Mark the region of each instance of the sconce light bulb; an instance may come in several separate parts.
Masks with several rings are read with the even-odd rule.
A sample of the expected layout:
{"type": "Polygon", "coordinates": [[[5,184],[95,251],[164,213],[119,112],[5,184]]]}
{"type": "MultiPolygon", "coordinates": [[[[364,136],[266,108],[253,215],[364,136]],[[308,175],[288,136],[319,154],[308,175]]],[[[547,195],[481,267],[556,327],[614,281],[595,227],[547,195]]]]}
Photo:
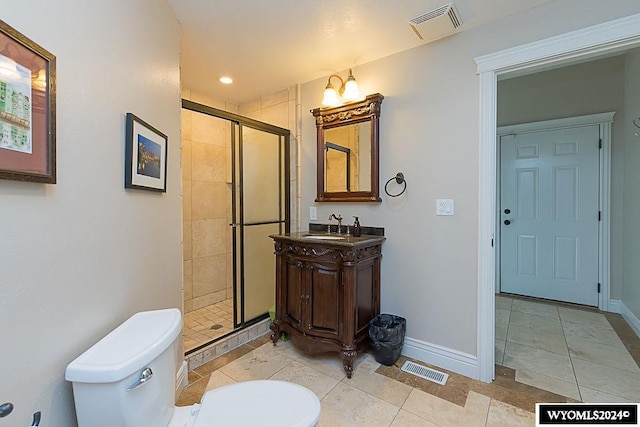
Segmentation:
{"type": "Polygon", "coordinates": [[[329,83],[328,83],[324,92],[323,100],[322,101],[322,105],[327,106],[336,106],[340,104],[340,101],[336,92],[335,88],[329,83]]]}
{"type": "Polygon", "coordinates": [[[360,96],[358,84],[353,76],[351,68],[349,71],[349,75],[345,83],[344,89],[343,98],[350,101],[357,100],[361,97],[360,96]]]}

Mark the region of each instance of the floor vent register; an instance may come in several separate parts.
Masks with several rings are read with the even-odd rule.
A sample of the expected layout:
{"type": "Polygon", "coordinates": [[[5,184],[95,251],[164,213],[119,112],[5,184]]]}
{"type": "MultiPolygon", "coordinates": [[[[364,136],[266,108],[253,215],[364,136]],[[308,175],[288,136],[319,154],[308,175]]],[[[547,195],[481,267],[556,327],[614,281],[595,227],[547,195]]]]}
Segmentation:
{"type": "Polygon", "coordinates": [[[403,365],[401,369],[402,371],[407,372],[422,378],[436,383],[441,385],[445,385],[449,375],[445,373],[441,372],[435,370],[410,361],[406,361],[403,365]]]}

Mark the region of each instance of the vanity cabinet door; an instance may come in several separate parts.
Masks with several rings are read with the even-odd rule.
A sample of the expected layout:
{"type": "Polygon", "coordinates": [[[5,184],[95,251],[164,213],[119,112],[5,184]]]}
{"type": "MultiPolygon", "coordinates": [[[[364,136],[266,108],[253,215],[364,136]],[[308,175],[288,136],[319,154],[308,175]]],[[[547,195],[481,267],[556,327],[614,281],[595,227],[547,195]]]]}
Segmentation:
{"type": "Polygon", "coordinates": [[[342,338],[343,310],[343,303],[342,292],[343,286],[341,273],[342,269],[339,264],[324,263],[307,263],[308,276],[307,291],[309,296],[306,309],[308,322],[307,327],[309,333],[316,336],[337,339],[342,338]]]}
{"type": "Polygon", "coordinates": [[[306,274],[304,262],[296,258],[287,257],[286,260],[286,268],[283,279],[285,283],[283,284],[282,288],[284,292],[284,301],[283,320],[300,330],[304,329],[303,316],[303,308],[306,304],[306,287],[304,283],[306,274]]]}

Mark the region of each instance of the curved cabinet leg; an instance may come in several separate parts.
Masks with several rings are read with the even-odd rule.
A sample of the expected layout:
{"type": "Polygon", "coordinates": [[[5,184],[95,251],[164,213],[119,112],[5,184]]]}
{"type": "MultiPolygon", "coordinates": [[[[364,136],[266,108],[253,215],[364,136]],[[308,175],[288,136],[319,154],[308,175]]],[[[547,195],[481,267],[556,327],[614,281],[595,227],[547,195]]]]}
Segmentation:
{"type": "Polygon", "coordinates": [[[353,362],[357,355],[357,350],[342,350],[341,356],[343,363],[343,367],[345,371],[347,378],[351,379],[353,371],[353,362]]]}
{"type": "Polygon", "coordinates": [[[275,320],[271,323],[270,328],[272,331],[271,337],[270,337],[272,341],[274,346],[276,345],[280,337],[280,330],[279,325],[277,320],[275,320]]]}

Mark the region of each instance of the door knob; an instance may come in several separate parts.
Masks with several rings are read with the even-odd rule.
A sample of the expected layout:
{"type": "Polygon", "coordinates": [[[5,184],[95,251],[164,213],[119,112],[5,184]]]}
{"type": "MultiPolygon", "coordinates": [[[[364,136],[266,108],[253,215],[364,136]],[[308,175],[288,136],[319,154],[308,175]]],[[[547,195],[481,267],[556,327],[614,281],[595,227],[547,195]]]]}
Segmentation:
{"type": "Polygon", "coordinates": [[[0,418],[6,417],[7,416],[13,411],[14,407],[13,403],[8,402],[0,405],[0,418]]]}
{"type": "Polygon", "coordinates": [[[508,220],[504,220],[504,224],[506,225],[510,225],[511,223],[511,221],[507,219],[508,220]]]}
{"type": "Polygon", "coordinates": [[[507,208],[508,209],[504,209],[504,214],[510,214],[511,212],[511,210],[507,208]]]}

